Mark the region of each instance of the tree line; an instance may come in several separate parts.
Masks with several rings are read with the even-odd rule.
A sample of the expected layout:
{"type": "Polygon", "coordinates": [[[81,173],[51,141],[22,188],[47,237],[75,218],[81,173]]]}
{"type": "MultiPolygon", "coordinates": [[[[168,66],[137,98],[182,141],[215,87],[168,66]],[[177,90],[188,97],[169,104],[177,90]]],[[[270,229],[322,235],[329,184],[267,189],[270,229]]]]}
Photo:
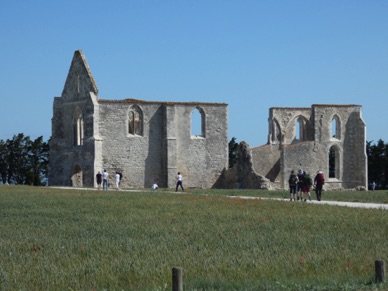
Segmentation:
{"type": "Polygon", "coordinates": [[[44,184],[44,178],[47,177],[49,157],[49,149],[48,142],[43,141],[43,136],[39,137],[32,141],[29,136],[25,136],[22,132],[17,135],[14,135],[12,139],[0,140],[0,168],[1,182],[4,184],[11,184],[32,185],[39,186],[44,184]]]}

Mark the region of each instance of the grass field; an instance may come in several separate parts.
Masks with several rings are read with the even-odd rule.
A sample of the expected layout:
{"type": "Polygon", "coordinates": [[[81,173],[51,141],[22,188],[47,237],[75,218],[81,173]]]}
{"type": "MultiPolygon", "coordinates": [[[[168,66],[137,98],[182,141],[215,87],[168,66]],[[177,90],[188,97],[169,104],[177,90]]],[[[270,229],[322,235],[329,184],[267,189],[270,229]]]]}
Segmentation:
{"type": "MultiPolygon", "coordinates": [[[[282,201],[231,199],[225,195],[276,197],[288,196],[286,192],[243,190],[190,190],[185,194],[166,191],[143,192],[66,190],[44,187],[0,186],[0,290],[171,290],[171,267],[182,267],[184,271],[184,290],[388,290],[388,283],[374,284],[374,260],[381,259],[388,263],[388,211],[299,203],[282,201]]],[[[383,191],[369,192],[325,192],[323,199],[364,202],[387,203],[388,193],[383,191]]]]}

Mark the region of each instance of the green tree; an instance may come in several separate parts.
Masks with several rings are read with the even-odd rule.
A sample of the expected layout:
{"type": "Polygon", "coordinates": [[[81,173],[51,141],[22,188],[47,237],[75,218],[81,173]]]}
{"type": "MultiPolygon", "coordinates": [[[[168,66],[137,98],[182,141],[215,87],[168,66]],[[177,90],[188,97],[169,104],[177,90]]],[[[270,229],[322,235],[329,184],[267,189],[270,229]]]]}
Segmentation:
{"type": "Polygon", "coordinates": [[[25,178],[28,170],[27,166],[28,156],[28,147],[31,141],[29,137],[25,137],[22,133],[18,133],[20,134],[14,136],[13,139],[6,141],[7,147],[7,155],[6,160],[8,164],[7,182],[11,184],[14,182],[18,184],[25,184],[25,178]]]}
{"type": "Polygon", "coordinates": [[[387,161],[388,153],[388,148],[384,141],[380,139],[376,144],[372,144],[372,142],[367,142],[366,147],[367,156],[368,160],[368,180],[370,183],[374,181],[379,187],[385,188],[387,183],[388,171],[388,159],[387,161]]]}
{"type": "Polygon", "coordinates": [[[48,143],[44,142],[42,137],[38,137],[35,141],[32,141],[29,136],[24,136],[24,134],[20,133],[11,139],[8,139],[6,142],[0,141],[0,155],[1,159],[0,166],[0,171],[3,182],[31,185],[41,185],[41,177],[47,175],[47,171],[49,155],[48,143]]]}
{"type": "Polygon", "coordinates": [[[47,172],[49,159],[49,150],[48,143],[43,142],[43,136],[39,137],[30,144],[28,148],[28,173],[26,177],[26,184],[41,185],[41,176],[47,176],[47,172]]]}

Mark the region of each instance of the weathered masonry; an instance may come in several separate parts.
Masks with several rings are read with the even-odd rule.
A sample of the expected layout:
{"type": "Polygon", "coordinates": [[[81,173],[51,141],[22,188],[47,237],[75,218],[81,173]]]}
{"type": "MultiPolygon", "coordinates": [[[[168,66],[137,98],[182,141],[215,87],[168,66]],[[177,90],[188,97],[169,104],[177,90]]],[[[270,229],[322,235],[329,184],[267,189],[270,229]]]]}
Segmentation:
{"type": "Polygon", "coordinates": [[[50,143],[50,154],[49,177],[50,185],[83,186],[93,187],[96,183],[95,177],[98,172],[107,169],[112,184],[115,171],[123,172],[123,187],[149,187],[156,181],[160,187],[174,187],[176,182],[175,178],[178,171],[183,173],[185,187],[211,188],[228,162],[228,142],[227,103],[175,102],[155,102],[132,99],[116,100],[106,100],[98,98],[98,89],[82,51],[77,50],[74,55],[61,97],[54,97],[52,125],[52,137],[50,143]],[[192,135],[193,115],[197,113],[200,131],[197,135],[192,135]]]}
{"type": "Polygon", "coordinates": [[[303,169],[314,177],[318,169],[325,173],[326,189],[342,189],[358,188],[367,189],[366,125],[362,118],[362,107],[358,105],[338,105],[316,104],[309,108],[269,108],[269,123],[268,144],[250,149],[252,164],[254,171],[261,174],[271,182],[273,187],[286,189],[288,185],[288,178],[291,170],[303,169]]]}

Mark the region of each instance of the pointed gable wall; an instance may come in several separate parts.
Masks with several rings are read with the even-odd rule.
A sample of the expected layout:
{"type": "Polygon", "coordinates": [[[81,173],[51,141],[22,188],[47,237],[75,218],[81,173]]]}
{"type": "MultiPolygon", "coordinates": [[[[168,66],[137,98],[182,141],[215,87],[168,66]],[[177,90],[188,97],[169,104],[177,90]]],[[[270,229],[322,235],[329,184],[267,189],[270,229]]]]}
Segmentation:
{"type": "Polygon", "coordinates": [[[92,185],[95,174],[94,169],[95,163],[99,163],[96,153],[96,136],[98,136],[98,90],[85,57],[82,50],[74,51],[73,57],[61,97],[55,97],[53,107],[52,130],[52,137],[50,143],[50,170],[49,177],[51,185],[92,185]]]}
{"type": "Polygon", "coordinates": [[[77,50],[74,54],[71,65],[69,71],[62,94],[62,97],[68,101],[72,100],[73,101],[80,100],[90,97],[89,93],[92,92],[96,95],[98,95],[98,90],[90,69],[82,50],[77,50]]]}

